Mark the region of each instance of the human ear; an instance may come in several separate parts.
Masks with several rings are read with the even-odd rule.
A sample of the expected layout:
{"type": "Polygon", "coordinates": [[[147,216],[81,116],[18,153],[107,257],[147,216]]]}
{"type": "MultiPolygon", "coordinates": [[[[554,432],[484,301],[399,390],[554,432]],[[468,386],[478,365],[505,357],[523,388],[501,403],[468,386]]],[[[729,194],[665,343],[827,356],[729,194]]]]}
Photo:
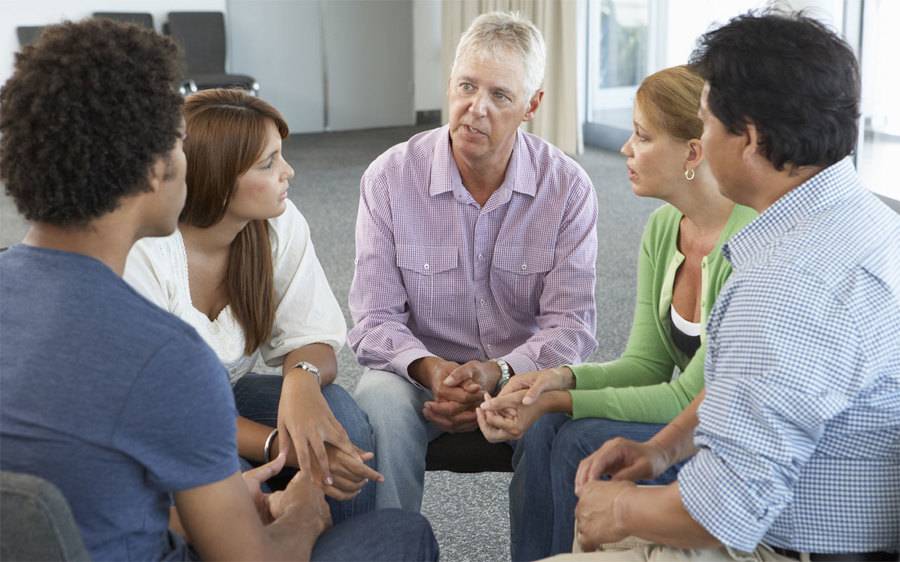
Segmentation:
{"type": "Polygon", "coordinates": [[[687,142],[688,148],[688,154],[686,158],[685,165],[686,167],[695,168],[702,162],[704,155],[702,144],[700,139],[692,139],[687,142]]]}
{"type": "Polygon", "coordinates": [[[522,121],[531,121],[534,117],[535,113],[542,101],[544,95],[544,91],[540,88],[532,97],[529,102],[527,110],[525,115],[522,121]]]}

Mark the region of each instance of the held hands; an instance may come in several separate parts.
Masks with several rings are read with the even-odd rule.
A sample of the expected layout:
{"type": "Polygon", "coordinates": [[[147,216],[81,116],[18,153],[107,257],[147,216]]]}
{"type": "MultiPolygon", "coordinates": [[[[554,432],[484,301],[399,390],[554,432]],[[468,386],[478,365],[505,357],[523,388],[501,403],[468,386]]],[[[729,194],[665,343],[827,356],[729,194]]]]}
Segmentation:
{"type": "Polygon", "coordinates": [[[269,508],[268,495],[262,492],[261,486],[264,482],[278,474],[284,467],[286,459],[286,454],[282,451],[270,462],[242,473],[243,479],[250,493],[251,498],[263,524],[270,524],[274,519],[269,508]]]}
{"type": "Polygon", "coordinates": [[[486,397],[477,414],[479,426],[487,439],[492,442],[498,442],[519,439],[537,419],[549,411],[549,402],[541,398],[547,392],[565,390],[574,387],[574,377],[571,370],[565,367],[525,373],[513,377],[496,398],[486,397]]]}
{"type": "Polygon", "coordinates": [[[363,463],[374,457],[374,453],[362,451],[352,444],[345,430],[336,419],[321,392],[316,379],[306,373],[294,371],[285,375],[278,413],[278,451],[294,451],[301,473],[310,474],[329,496],[341,500],[353,498],[369,479],[382,481],[384,477],[363,463]]]}
{"type": "Polygon", "coordinates": [[[632,534],[622,523],[621,508],[628,493],[636,488],[635,483],[624,481],[605,481],[593,480],[583,487],[578,495],[579,501],[576,507],[576,539],[585,552],[592,552],[602,545],[620,541],[632,534]]]}
{"type": "Polygon", "coordinates": [[[424,417],[446,432],[462,432],[474,430],[477,426],[475,410],[482,399],[483,392],[494,389],[500,377],[500,367],[494,362],[469,361],[463,365],[433,357],[423,359],[422,368],[427,370],[426,375],[435,400],[425,402],[423,410],[424,417]]]}
{"type": "Polygon", "coordinates": [[[608,441],[596,451],[580,462],[575,479],[575,494],[580,496],[583,489],[592,484],[603,475],[609,475],[614,481],[630,481],[654,479],[662,474],[671,464],[665,451],[660,447],[650,442],[640,443],[619,437],[608,441]]]}
{"type": "Polygon", "coordinates": [[[487,393],[484,397],[485,400],[476,411],[478,424],[486,439],[493,443],[519,439],[530,427],[537,420],[546,412],[545,401],[541,400],[527,405],[522,405],[522,399],[527,394],[525,389],[492,399],[487,393]]]}
{"type": "Polygon", "coordinates": [[[292,478],[285,490],[272,493],[267,496],[268,504],[268,509],[273,519],[278,519],[287,513],[295,510],[299,511],[297,519],[301,524],[310,526],[315,538],[332,525],[330,511],[321,488],[310,478],[309,474],[301,471],[292,478]]]}

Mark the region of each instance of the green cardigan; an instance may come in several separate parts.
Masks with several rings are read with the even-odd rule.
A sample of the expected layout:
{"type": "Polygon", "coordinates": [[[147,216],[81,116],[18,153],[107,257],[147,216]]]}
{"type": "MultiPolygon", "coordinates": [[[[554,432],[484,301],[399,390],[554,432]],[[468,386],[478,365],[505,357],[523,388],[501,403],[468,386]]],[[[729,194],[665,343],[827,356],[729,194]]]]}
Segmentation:
{"type": "Polygon", "coordinates": [[[625,351],[619,359],[604,363],[587,363],[570,367],[575,374],[576,386],[571,392],[573,418],[600,417],[623,421],[654,423],[667,423],[683,410],[702,389],[706,339],[705,326],[719,291],[731,273],[731,266],[721,253],[721,245],[757,216],[754,210],[736,205],[713,251],[703,259],[701,267],[701,345],[691,360],[673,344],[670,332],[670,310],[675,273],[685,258],[676,248],[682,212],[667,203],[652,214],[646,226],[642,239],[638,271],[637,298],[632,328],[625,351]],[[678,366],[682,374],[672,381],[673,366],[678,366]]]}

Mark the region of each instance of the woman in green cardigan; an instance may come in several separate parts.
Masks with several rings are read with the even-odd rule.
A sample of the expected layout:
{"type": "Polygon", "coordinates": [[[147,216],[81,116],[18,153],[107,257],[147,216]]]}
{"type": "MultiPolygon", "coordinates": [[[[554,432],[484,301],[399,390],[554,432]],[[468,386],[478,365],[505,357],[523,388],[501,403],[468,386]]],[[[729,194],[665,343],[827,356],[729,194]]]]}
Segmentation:
{"type": "MultiPolygon", "coordinates": [[[[514,462],[516,470],[510,488],[511,547],[513,561],[533,560],[570,550],[574,531],[574,480],[579,462],[608,440],[620,436],[644,442],[682,411],[703,388],[703,365],[705,353],[705,324],[719,292],[732,270],[721,252],[721,245],[756,216],[752,209],[735,205],[719,193],[718,185],[703,160],[702,123],[697,116],[703,80],[684,66],[666,69],[647,77],[638,89],[634,109],[634,132],[620,151],[627,157],[628,177],[636,196],[658,198],[668,203],[652,213],[643,234],[639,259],[637,298],[632,328],[624,354],[615,361],[568,366],[514,376],[497,397],[487,399],[478,412],[479,426],[490,441],[518,440],[514,462]],[[680,374],[673,377],[675,366],[680,374]]],[[[661,484],[673,480],[678,469],[670,470],[652,483],[661,484]]]]}

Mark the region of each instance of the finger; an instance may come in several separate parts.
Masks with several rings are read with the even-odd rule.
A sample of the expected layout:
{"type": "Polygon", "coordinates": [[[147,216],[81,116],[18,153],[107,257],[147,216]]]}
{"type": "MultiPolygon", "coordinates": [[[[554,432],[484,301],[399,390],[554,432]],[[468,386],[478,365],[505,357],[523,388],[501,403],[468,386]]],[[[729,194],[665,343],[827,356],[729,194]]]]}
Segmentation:
{"type": "Polygon", "coordinates": [[[521,432],[520,427],[516,418],[512,418],[501,415],[495,412],[486,411],[487,419],[490,425],[503,430],[517,435],[521,432]]]}
{"type": "Polygon", "coordinates": [[[357,449],[350,439],[346,431],[340,423],[334,420],[328,433],[326,439],[327,442],[342,452],[352,456],[356,455],[357,449]]]}
{"type": "Polygon", "coordinates": [[[461,413],[471,409],[467,404],[445,401],[438,402],[432,402],[425,404],[431,411],[433,413],[440,416],[449,417],[455,416],[461,413]]]}
{"type": "Polygon", "coordinates": [[[453,387],[441,386],[435,394],[434,398],[439,401],[452,401],[462,403],[472,402],[473,400],[480,400],[481,396],[480,386],[478,391],[469,392],[463,388],[459,387],[453,387]]]}
{"type": "Polygon", "coordinates": [[[328,458],[324,443],[318,440],[309,440],[309,447],[313,454],[322,472],[323,480],[324,484],[328,485],[332,485],[333,481],[328,458]]]}
{"type": "Polygon", "coordinates": [[[383,481],[383,476],[375,470],[364,463],[357,456],[351,456],[339,453],[338,462],[333,465],[333,475],[340,475],[346,478],[356,481],[370,480],[383,481]]]}
{"type": "Polygon", "coordinates": [[[620,480],[635,481],[650,477],[650,470],[646,463],[642,460],[639,460],[633,464],[624,467],[616,471],[610,475],[612,480],[620,480]]]}
{"type": "Polygon", "coordinates": [[[452,431],[452,425],[446,418],[442,416],[438,416],[430,411],[427,407],[422,410],[423,417],[443,431],[446,432],[452,431]]]}
{"type": "Polygon", "coordinates": [[[533,404],[544,391],[548,383],[546,379],[542,378],[538,378],[535,382],[525,394],[522,400],[522,404],[527,405],[533,404]]]}
{"type": "Polygon", "coordinates": [[[471,381],[463,383],[462,387],[466,392],[471,393],[477,393],[481,392],[481,386],[477,382],[471,381]]]}
{"type": "Polygon", "coordinates": [[[481,408],[493,411],[499,411],[508,408],[517,408],[523,404],[523,399],[526,395],[526,391],[519,391],[519,392],[502,395],[491,398],[485,398],[485,401],[481,404],[481,408]]]}
{"type": "Polygon", "coordinates": [[[473,379],[473,373],[471,367],[463,365],[452,370],[442,382],[443,385],[449,387],[454,387],[458,386],[465,381],[473,379]]]}
{"type": "Polygon", "coordinates": [[[339,501],[346,501],[354,498],[360,491],[350,491],[350,492],[342,490],[332,485],[327,485],[322,488],[324,494],[330,497],[339,501]]]}
{"type": "Polygon", "coordinates": [[[450,420],[454,432],[460,432],[473,431],[477,426],[477,418],[474,410],[463,412],[456,416],[453,416],[450,420]]]}
{"type": "Polygon", "coordinates": [[[358,480],[351,478],[342,477],[335,474],[334,477],[334,483],[330,486],[345,493],[357,494],[368,482],[366,479],[358,480]]]}
{"type": "Polygon", "coordinates": [[[275,459],[265,464],[247,471],[243,473],[244,477],[252,479],[259,483],[263,483],[281,472],[284,466],[287,456],[285,451],[281,450],[275,459]]]}
{"type": "Polygon", "coordinates": [[[295,453],[297,458],[297,462],[300,469],[300,472],[306,475],[311,475],[312,472],[311,459],[309,452],[309,448],[304,441],[301,446],[295,447],[295,453]]]}
{"type": "Polygon", "coordinates": [[[580,497],[581,489],[585,483],[587,478],[586,478],[593,456],[593,454],[580,462],[576,473],[575,482],[575,492],[576,496],[580,497]]]}

